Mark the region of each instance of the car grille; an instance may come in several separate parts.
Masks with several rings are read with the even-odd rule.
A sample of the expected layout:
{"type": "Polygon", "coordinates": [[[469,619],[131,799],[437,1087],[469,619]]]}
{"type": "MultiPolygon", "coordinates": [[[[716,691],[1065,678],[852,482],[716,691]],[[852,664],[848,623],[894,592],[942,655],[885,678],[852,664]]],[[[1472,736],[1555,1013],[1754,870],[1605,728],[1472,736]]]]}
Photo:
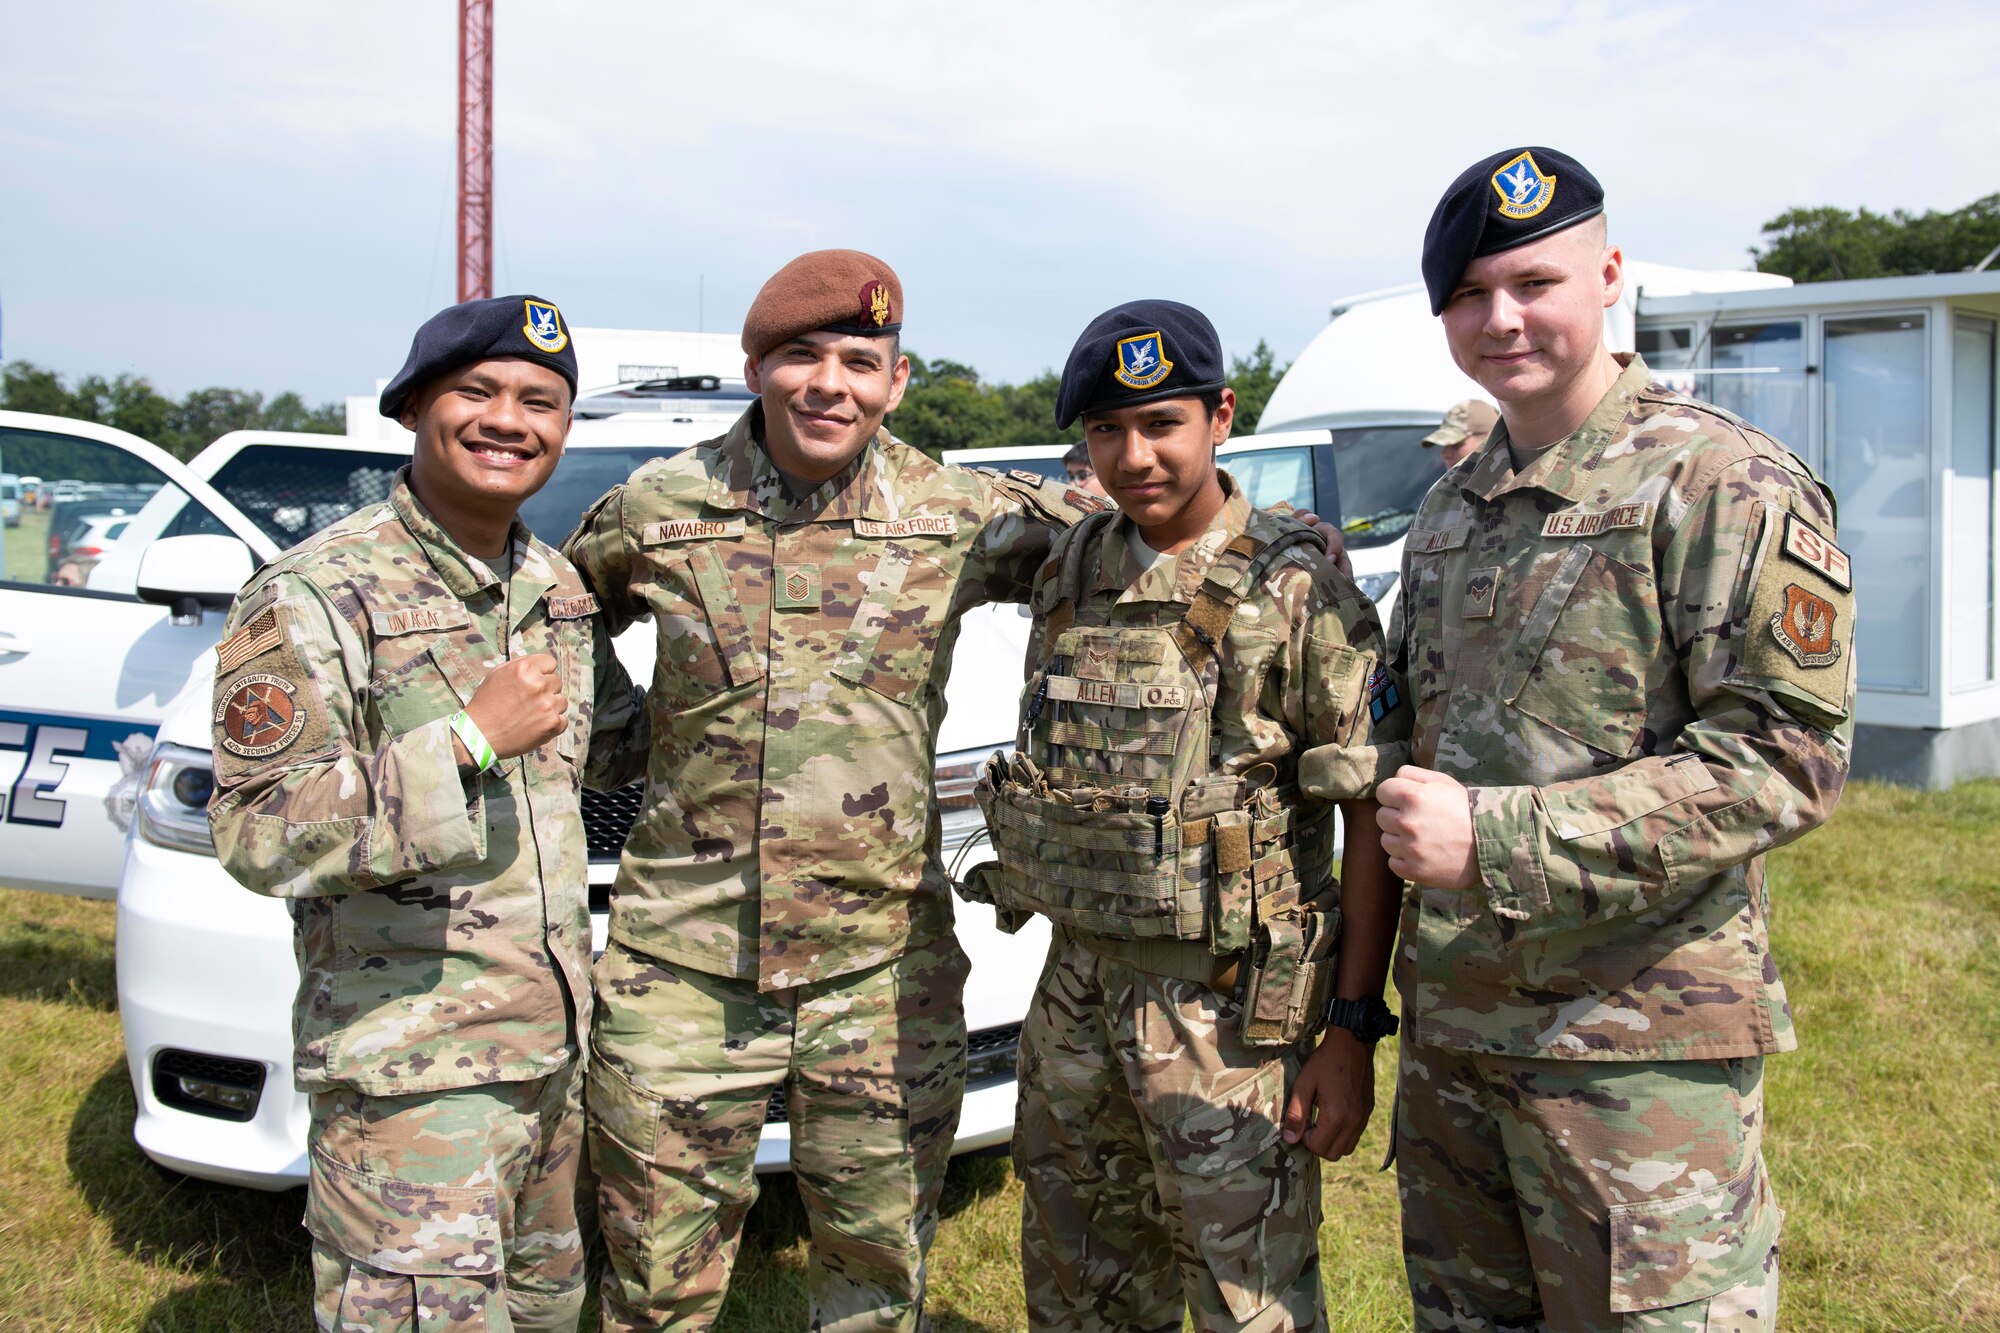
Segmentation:
{"type": "Polygon", "coordinates": [[[593,861],[614,861],[618,860],[631,826],[636,819],[642,804],[645,788],[644,781],[637,781],[608,794],[585,789],[582,793],[581,806],[589,857],[593,861]]]}
{"type": "MultiPolygon", "coordinates": [[[[971,1033],[968,1043],[968,1067],[966,1085],[968,1089],[986,1086],[1013,1078],[1021,1025],[1015,1023],[971,1033]]],[[[787,1097],[782,1086],[771,1095],[765,1118],[767,1124],[785,1123],[787,1119],[787,1097]]]]}

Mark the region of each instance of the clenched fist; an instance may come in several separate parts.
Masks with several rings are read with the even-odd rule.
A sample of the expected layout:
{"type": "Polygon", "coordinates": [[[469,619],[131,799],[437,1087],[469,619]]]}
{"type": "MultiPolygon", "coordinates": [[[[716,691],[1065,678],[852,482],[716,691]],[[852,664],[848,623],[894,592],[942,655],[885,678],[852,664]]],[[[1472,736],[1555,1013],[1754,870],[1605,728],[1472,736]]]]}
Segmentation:
{"type": "Polygon", "coordinates": [[[1380,806],[1376,821],[1392,872],[1407,881],[1440,889],[1465,890],[1479,883],[1469,792],[1459,781],[1442,772],[1406,765],[1378,786],[1376,798],[1380,806]]]}
{"type": "Polygon", "coordinates": [[[559,735],[567,720],[567,702],[561,687],[555,658],[545,652],[503,663],[481,683],[465,710],[499,758],[506,759],[530,752],[559,735]]]}

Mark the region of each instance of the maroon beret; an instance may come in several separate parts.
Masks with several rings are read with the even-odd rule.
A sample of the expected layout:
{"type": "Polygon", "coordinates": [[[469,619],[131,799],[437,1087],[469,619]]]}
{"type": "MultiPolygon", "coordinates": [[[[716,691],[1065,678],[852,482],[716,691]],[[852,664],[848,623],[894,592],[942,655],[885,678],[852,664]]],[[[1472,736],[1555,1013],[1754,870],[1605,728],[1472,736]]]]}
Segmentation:
{"type": "Polygon", "coordinates": [[[790,339],[816,330],[863,336],[888,336],[900,332],[903,316],[903,296],[899,279],[889,266],[873,256],[855,250],[835,249],[810,252],[792,260],[766,281],[744,317],[741,342],[746,354],[756,360],[790,339]]]}

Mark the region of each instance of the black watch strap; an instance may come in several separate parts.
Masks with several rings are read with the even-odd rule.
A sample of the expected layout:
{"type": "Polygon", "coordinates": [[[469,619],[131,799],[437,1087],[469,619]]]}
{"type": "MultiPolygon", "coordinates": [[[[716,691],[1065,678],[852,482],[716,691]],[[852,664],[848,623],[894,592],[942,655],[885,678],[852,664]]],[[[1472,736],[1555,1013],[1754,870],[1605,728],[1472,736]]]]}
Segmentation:
{"type": "Polygon", "coordinates": [[[1346,1029],[1363,1042],[1372,1044],[1399,1031],[1399,1020],[1379,996],[1365,999],[1331,999],[1326,1010],[1327,1025],[1346,1029]]]}

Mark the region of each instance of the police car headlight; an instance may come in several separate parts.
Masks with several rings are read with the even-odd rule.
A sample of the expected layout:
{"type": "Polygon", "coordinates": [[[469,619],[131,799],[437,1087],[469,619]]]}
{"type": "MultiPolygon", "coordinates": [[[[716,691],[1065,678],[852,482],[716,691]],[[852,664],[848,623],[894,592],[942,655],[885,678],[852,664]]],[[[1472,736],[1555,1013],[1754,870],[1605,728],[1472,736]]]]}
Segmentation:
{"type": "Polygon", "coordinates": [[[1396,571],[1358,575],[1355,581],[1362,592],[1372,601],[1379,602],[1395,587],[1399,577],[1396,571]]]}
{"type": "Polygon", "coordinates": [[[211,856],[216,855],[205,807],[215,785],[211,754],[172,744],[161,744],[154,752],[148,777],[137,804],[137,832],[150,843],[167,848],[211,856]]]}

